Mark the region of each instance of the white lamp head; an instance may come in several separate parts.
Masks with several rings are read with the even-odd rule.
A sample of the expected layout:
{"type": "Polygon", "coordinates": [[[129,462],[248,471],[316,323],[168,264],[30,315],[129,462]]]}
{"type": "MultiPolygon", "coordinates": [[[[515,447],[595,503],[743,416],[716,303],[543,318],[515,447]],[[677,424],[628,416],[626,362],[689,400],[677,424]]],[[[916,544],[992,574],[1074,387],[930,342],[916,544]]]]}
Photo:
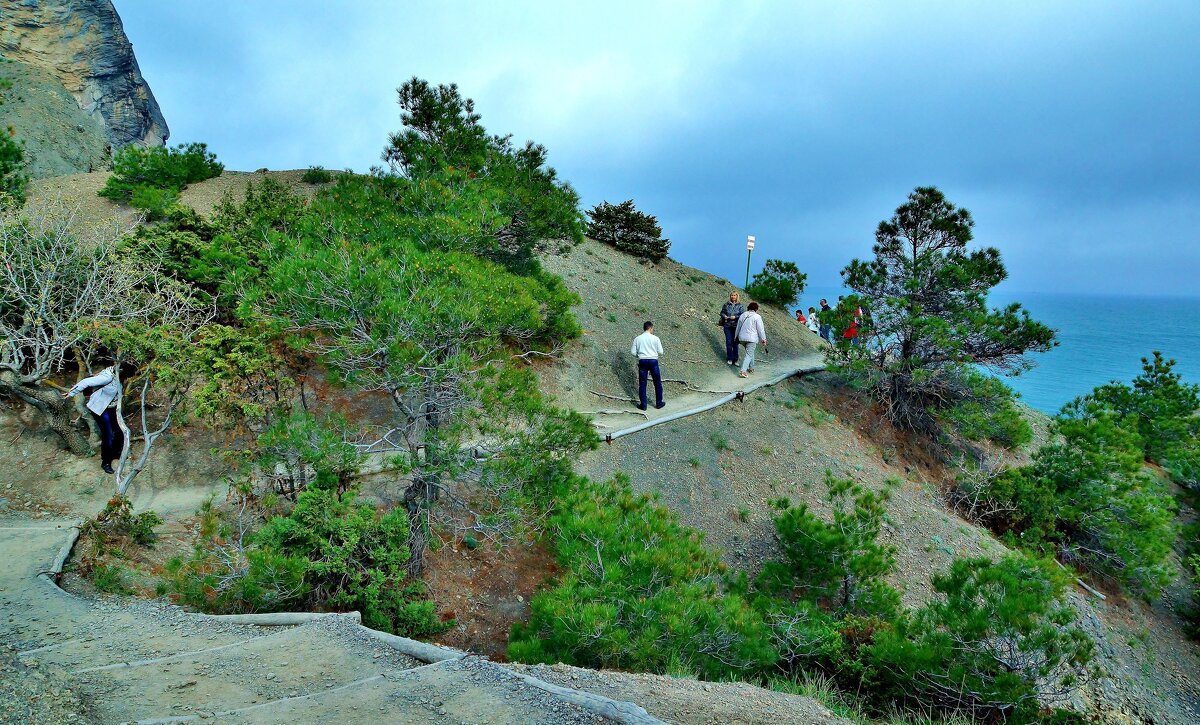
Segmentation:
{"type": "Polygon", "coordinates": [[[747,250],[752,251],[755,246],[755,236],[749,235],[747,238],[747,250]]]}

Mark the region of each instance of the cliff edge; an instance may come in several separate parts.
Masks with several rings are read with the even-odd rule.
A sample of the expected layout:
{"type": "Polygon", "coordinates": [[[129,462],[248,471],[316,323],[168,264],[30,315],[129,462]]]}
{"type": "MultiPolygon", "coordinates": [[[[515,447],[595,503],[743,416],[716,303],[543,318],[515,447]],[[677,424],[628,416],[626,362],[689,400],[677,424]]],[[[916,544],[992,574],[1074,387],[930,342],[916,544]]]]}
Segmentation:
{"type": "MultiPolygon", "coordinates": [[[[0,0],[0,53],[7,61],[32,70],[33,75],[53,77],[73,99],[82,114],[77,133],[90,136],[97,135],[113,148],[133,143],[144,145],[162,145],[170,135],[167,124],[149,86],[143,77],[117,11],[110,0],[0,0]]],[[[88,168],[60,168],[37,163],[41,145],[28,138],[31,171],[37,176],[88,171],[88,168]]],[[[13,117],[14,109],[4,113],[21,137],[21,116],[13,117]]],[[[18,82],[10,93],[18,97],[26,95],[18,82]]]]}

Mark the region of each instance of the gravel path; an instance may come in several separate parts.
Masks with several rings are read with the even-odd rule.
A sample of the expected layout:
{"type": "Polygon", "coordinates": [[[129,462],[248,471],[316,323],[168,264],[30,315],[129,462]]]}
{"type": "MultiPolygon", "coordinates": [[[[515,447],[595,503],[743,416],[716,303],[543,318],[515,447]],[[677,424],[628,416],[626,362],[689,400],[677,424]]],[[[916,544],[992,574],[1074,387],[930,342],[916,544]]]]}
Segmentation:
{"type": "Polygon", "coordinates": [[[543,680],[570,687],[581,688],[612,698],[639,702],[652,715],[680,725],[848,725],[850,721],[839,717],[811,698],[785,694],[742,683],[711,683],[659,675],[603,672],[559,664],[552,666],[511,665],[515,669],[524,671],[543,680]]]}
{"type": "Polygon", "coordinates": [[[0,651],[0,723],[175,722],[210,719],[240,723],[360,723],[371,719],[399,723],[554,723],[593,725],[604,720],[486,660],[472,657],[427,666],[372,638],[347,618],[332,617],[296,627],[258,627],[198,618],[161,602],[91,601],[69,595],[38,574],[49,570],[67,540],[72,522],[59,520],[0,519],[0,639],[13,649],[0,651]]]}

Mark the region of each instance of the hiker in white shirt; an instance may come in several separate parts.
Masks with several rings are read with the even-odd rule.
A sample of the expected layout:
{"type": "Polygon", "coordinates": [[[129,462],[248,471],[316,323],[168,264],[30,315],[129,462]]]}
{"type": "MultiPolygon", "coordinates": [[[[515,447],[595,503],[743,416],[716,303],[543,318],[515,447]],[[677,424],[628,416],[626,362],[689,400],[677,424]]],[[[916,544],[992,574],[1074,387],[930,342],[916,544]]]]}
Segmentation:
{"type": "Polygon", "coordinates": [[[759,306],[757,302],[751,302],[747,307],[747,311],[739,318],[735,332],[735,337],[741,345],[745,346],[739,377],[745,378],[748,374],[754,371],[755,352],[759,343],[763,344],[765,350],[767,341],[762,318],[758,312],[759,306]]]}
{"type": "Polygon", "coordinates": [[[649,375],[653,377],[656,398],[656,408],[660,409],[664,407],[662,379],[658,359],[663,353],[663,348],[660,340],[653,332],[654,327],[652,321],[646,321],[643,326],[644,332],[633,340],[631,351],[638,359],[639,390],[640,402],[637,408],[643,411],[647,409],[647,379],[649,375]]]}
{"type": "Polygon", "coordinates": [[[85,392],[89,393],[86,407],[96,422],[101,435],[101,467],[104,472],[110,474],[114,473],[111,463],[121,456],[124,446],[124,435],[117,421],[116,398],[120,391],[120,382],[113,365],[94,375],[80,380],[68,391],[62,394],[63,399],[85,392]]]}

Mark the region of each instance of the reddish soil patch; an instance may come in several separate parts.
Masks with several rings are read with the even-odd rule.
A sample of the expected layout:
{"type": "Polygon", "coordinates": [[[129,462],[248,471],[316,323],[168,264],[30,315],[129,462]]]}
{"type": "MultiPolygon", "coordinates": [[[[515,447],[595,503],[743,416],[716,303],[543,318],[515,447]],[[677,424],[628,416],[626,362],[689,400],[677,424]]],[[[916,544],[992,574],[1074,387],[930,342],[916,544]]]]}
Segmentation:
{"type": "Polygon", "coordinates": [[[843,387],[832,374],[822,373],[805,379],[802,384],[806,392],[826,411],[851,428],[861,437],[870,442],[888,459],[902,461],[910,475],[918,475],[929,481],[945,481],[949,477],[944,463],[931,453],[932,447],[928,440],[914,434],[899,430],[888,422],[881,407],[869,399],[866,394],[843,387]]]}
{"type": "Polygon", "coordinates": [[[528,618],[530,599],[545,581],[558,572],[551,547],[542,542],[515,541],[498,550],[485,546],[471,551],[459,542],[452,542],[428,554],[426,582],[441,614],[457,619],[454,627],[433,638],[436,643],[486,655],[496,661],[506,661],[506,649],[512,624],[528,618]]]}

